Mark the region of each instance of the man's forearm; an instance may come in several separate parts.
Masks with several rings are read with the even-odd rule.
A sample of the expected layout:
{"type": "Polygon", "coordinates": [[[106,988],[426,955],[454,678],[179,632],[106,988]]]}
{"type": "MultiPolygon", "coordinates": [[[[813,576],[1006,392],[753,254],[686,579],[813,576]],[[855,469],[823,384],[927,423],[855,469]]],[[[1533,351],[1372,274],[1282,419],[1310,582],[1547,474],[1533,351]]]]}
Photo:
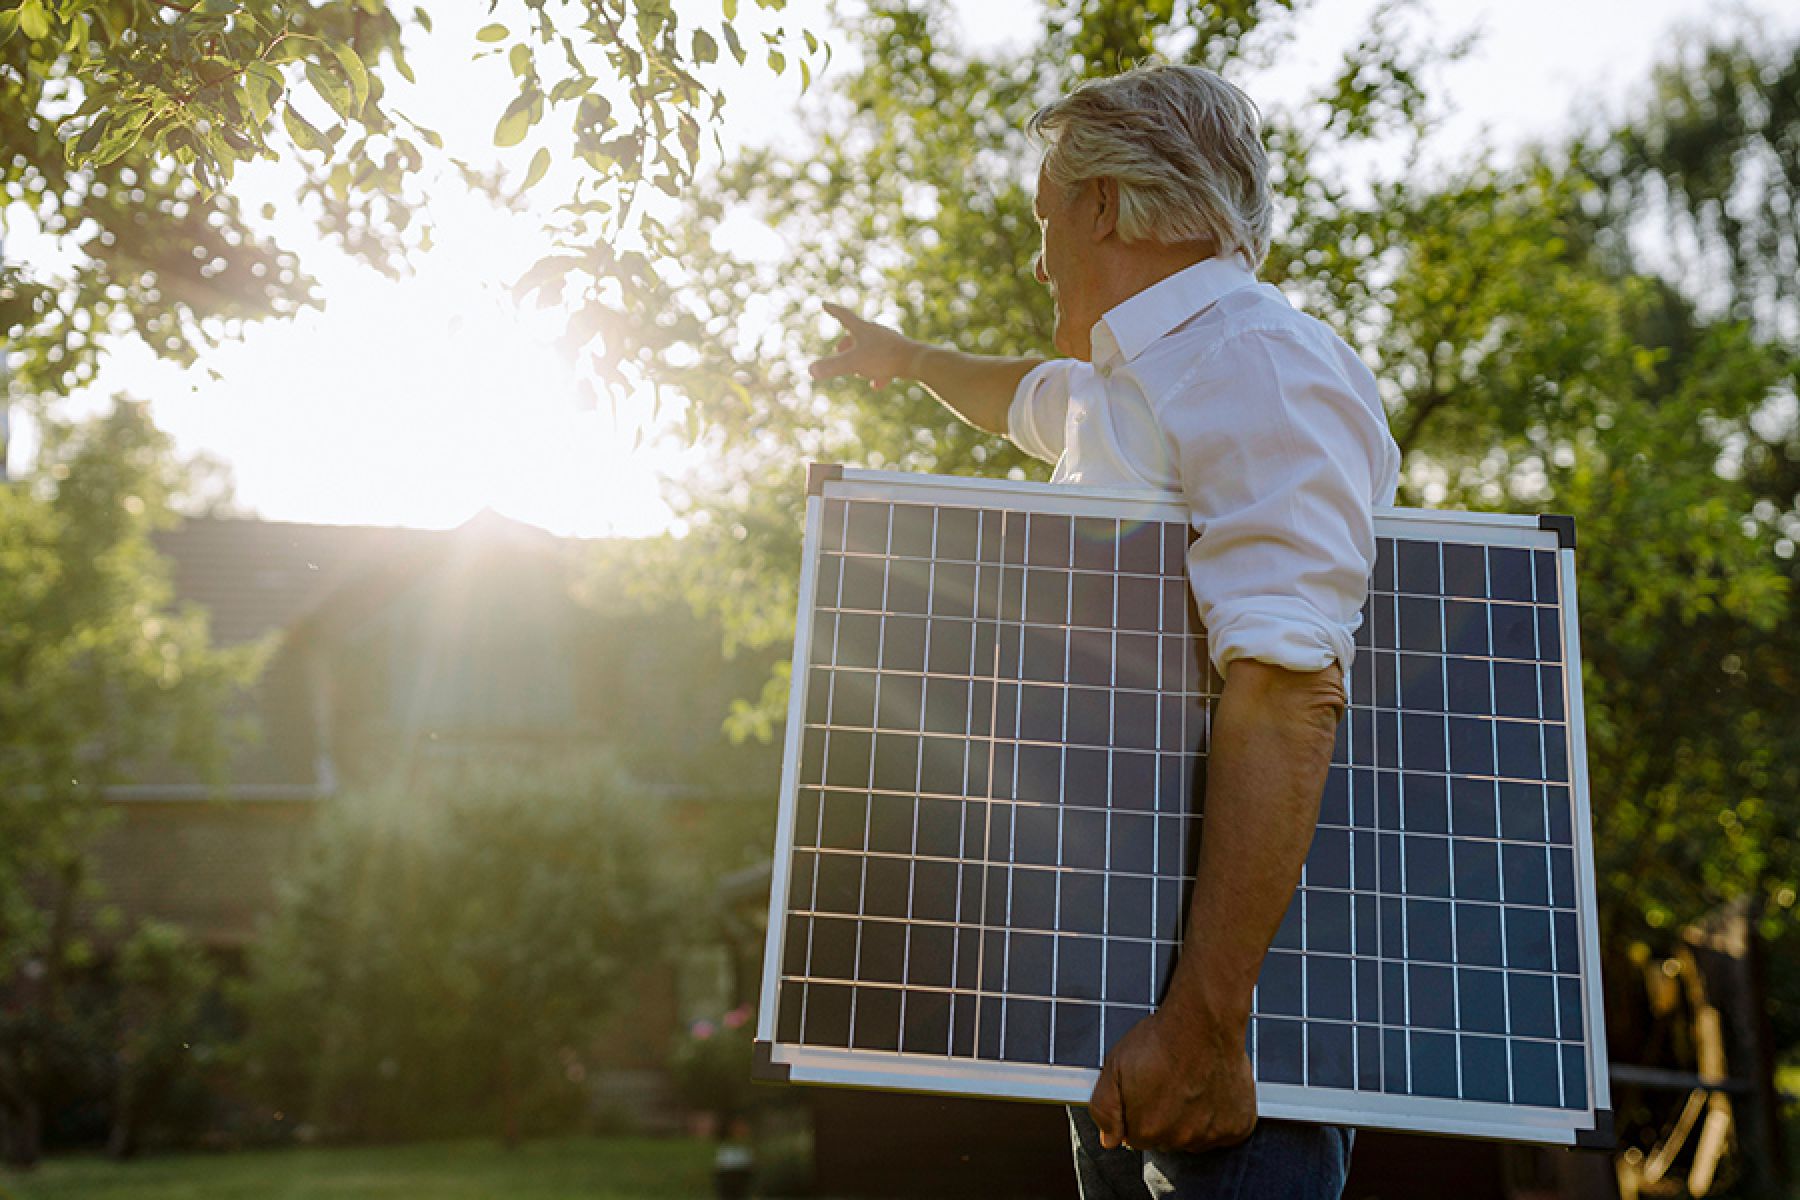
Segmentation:
{"type": "Polygon", "coordinates": [[[1310,846],[1344,697],[1341,673],[1335,665],[1317,673],[1298,673],[1250,660],[1231,663],[1225,688],[1214,710],[1200,851],[1185,940],[1163,1010],[1187,1010],[1240,1028],[1248,1018],[1251,995],[1265,954],[1290,901],[1310,846]]]}
{"type": "Polygon", "coordinates": [[[1028,372],[1045,360],[1033,358],[1010,358],[976,355],[925,343],[914,343],[916,349],[909,357],[904,374],[925,386],[937,399],[971,425],[984,431],[1003,435],[1008,432],[1007,414],[1019,384],[1028,372]]]}

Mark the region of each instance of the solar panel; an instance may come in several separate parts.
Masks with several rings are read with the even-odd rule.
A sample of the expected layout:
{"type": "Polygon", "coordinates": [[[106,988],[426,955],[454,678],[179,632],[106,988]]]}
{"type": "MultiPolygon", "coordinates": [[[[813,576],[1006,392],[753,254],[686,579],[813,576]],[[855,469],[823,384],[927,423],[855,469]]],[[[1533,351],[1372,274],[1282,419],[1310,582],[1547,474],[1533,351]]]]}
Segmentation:
{"type": "MultiPolygon", "coordinates": [[[[1086,1101],[1108,1048],[1159,1001],[1180,945],[1198,839],[1210,712],[1221,691],[1186,579],[1187,511],[1168,495],[835,469],[812,473],[758,1040],[759,1072],[792,1081],[1069,1102],[1086,1101]]],[[[1563,518],[1378,509],[1378,556],[1315,836],[1296,894],[1260,973],[1248,1036],[1262,1116],[1567,1144],[1610,1139],[1580,687],[1572,522],[1563,518]]]]}

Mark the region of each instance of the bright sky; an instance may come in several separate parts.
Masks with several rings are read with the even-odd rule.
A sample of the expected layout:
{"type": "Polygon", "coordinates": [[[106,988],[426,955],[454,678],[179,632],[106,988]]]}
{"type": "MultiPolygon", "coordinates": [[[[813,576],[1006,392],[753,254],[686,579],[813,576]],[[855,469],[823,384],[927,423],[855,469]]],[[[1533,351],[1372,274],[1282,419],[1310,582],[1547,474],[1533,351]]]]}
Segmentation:
{"type": "MultiPolygon", "coordinates": [[[[278,203],[272,228],[318,279],[326,305],[295,320],[255,326],[187,372],[159,363],[136,341],[120,344],[94,387],[73,398],[68,411],[98,410],[118,390],[150,401],[156,418],[185,452],[206,452],[230,465],[239,505],[271,519],[453,527],[487,506],[564,535],[642,535],[668,528],[673,516],[660,497],[661,478],[697,465],[646,398],[596,410],[581,406],[571,365],[552,344],[562,325],[559,313],[514,310],[508,286],[542,251],[540,214],[502,212],[452,186],[432,190],[435,247],[405,281],[389,281],[322,244],[294,203],[287,171],[261,165],[240,177],[247,197],[278,203]]],[[[1445,37],[1479,27],[1485,35],[1470,59],[1447,72],[1437,92],[1459,111],[1441,140],[1445,153],[1461,153],[1483,139],[1502,149],[1567,129],[1573,114],[1617,109],[1656,61],[1717,11],[1708,0],[1426,0],[1413,27],[1445,37]]],[[[467,62],[484,5],[436,5],[438,32],[412,54],[422,85],[401,106],[461,148],[486,146],[493,119],[511,95],[510,74],[502,61],[467,62]]],[[[1367,30],[1379,0],[1319,0],[1309,9],[1302,40],[1254,90],[1263,103],[1294,99],[1329,71],[1337,56],[1367,30]]],[[[793,135],[799,81],[748,74],[734,84],[725,133],[728,143],[793,135]]],[[[999,48],[1036,20],[1034,0],[956,0],[959,19],[974,44],[999,48]]],[[[29,256],[43,243],[9,212],[6,253],[29,256]]],[[[1768,0],[1747,7],[1780,31],[1800,30],[1800,10],[1782,17],[1768,0]]],[[[821,29],[822,0],[795,0],[784,19],[821,29]]],[[[546,208],[567,194],[554,169],[532,198],[546,208]]],[[[490,155],[521,175],[535,143],[490,155]]],[[[12,448],[15,470],[31,453],[28,429],[12,448]]],[[[840,50],[833,73],[853,62],[840,50]]]]}

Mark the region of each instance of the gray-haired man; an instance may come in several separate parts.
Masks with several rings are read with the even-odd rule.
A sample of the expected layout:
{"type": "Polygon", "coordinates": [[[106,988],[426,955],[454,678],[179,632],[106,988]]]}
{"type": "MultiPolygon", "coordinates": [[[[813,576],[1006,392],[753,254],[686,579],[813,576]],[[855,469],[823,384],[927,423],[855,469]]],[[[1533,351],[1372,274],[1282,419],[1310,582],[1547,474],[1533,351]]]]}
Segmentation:
{"type": "Polygon", "coordinates": [[[831,304],[826,309],[848,329],[835,354],[813,365],[815,379],[857,373],[880,387],[895,378],[915,378],[973,426],[1010,436],[1027,453],[1056,463],[1053,481],[1181,492],[1199,536],[1189,556],[1190,583],[1225,687],[1213,713],[1206,779],[1205,822],[1183,950],[1161,1007],[1112,1047],[1086,1110],[1070,1110],[1083,1196],[1338,1196],[1351,1146],[1347,1129],[1256,1120],[1253,1076],[1245,1048],[1252,990],[1309,848],[1344,696],[1342,681],[1374,557],[1372,506],[1393,503],[1399,460],[1371,374],[1345,343],[1253,276],[1267,252],[1272,207],[1255,106],[1237,89],[1203,68],[1160,65],[1087,84],[1033,116],[1031,131],[1046,144],[1034,203],[1043,238],[1035,272],[1055,298],[1057,360],[985,358],[915,342],[831,304]]]}

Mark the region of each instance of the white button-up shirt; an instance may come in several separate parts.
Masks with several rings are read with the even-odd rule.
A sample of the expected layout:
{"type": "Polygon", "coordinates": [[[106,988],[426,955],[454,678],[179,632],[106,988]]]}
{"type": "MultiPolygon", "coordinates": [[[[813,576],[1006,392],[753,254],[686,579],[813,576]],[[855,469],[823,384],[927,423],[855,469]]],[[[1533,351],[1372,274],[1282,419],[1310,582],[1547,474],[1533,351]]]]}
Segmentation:
{"type": "Polygon", "coordinates": [[[1009,436],[1025,453],[1055,463],[1053,482],[1180,492],[1199,536],[1189,552],[1188,572],[1213,661],[1221,673],[1236,658],[1252,658],[1302,672],[1322,669],[1335,660],[1348,672],[1375,551],[1372,506],[1392,504],[1400,461],[1370,369],[1324,324],[1293,309],[1275,287],[1260,282],[1235,259],[1213,258],[1180,271],[1110,309],[1092,330],[1092,364],[1066,358],[1041,364],[1022,379],[1009,410],[1009,436]]]}

